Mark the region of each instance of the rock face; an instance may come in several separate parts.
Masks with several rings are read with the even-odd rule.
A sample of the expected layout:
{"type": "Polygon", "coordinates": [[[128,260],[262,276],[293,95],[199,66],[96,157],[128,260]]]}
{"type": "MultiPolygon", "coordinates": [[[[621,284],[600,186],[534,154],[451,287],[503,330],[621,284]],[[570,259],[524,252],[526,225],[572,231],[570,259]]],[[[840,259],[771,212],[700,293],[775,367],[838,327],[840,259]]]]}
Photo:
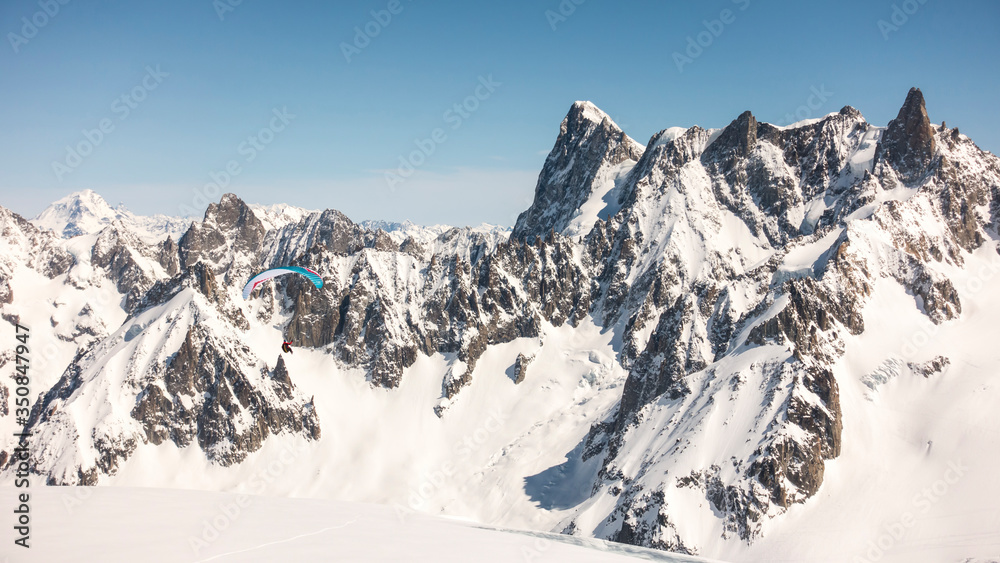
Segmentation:
{"type": "MultiPolygon", "coordinates": [[[[490,348],[520,339],[539,339],[551,327],[612,331],[619,364],[627,371],[620,399],[567,457],[593,462],[597,474],[587,496],[566,512],[565,531],[694,554],[699,549],[673,504],[678,495],[704,495],[705,518],[719,518],[725,536],[752,542],[792,505],[809,501],[821,486],[827,461],[841,455],[844,422],[837,368],[847,337],[866,331],[862,310],[878,283],[896,284],[932,324],[960,318],[964,308],[952,276],[976,249],[995,242],[1000,222],[1000,161],[953,130],[931,125],[919,90],[913,89],[887,129],[874,128],[851,106],[813,123],[780,128],[760,121],[746,111],[721,130],[671,128],[654,135],[645,148],[631,140],[608,116],[586,101],[573,104],[540,175],[533,204],[519,218],[509,238],[473,229],[446,229],[434,234],[359,225],[333,209],[264,222],[239,198],[228,193],[179,239],[149,245],[113,223],[98,234],[88,262],[122,297],[124,322],[104,330],[101,319],[88,321],[92,336],[31,414],[30,429],[43,438],[36,470],[52,483],[95,483],[118,470],[137,449],[171,442],[181,448],[199,448],[214,464],[236,465],[276,435],[321,440],[320,420],[282,358],[272,367],[241,342],[247,331],[278,328],[297,347],[330,354],[341,365],[364,373],[367,384],[395,391],[419,357],[440,355],[446,362],[434,411],[446,425],[450,408],[483,373],[480,361],[490,348]],[[325,274],[321,291],[294,275],[277,278],[246,303],[238,294],[243,282],[260,269],[281,265],[303,265],[325,274]],[[702,441],[699,436],[735,436],[737,428],[744,440],[702,441]],[[84,418],[67,415],[69,404],[89,414],[84,418]]],[[[92,283],[55,239],[0,208],[0,225],[17,250],[16,261],[0,262],[0,304],[11,299],[8,274],[20,263],[85,289],[92,283]]],[[[871,390],[902,369],[931,378],[948,368],[947,358],[923,364],[891,364],[868,379],[871,390]]],[[[533,358],[521,353],[508,373],[521,390],[533,358]]]]}
{"type": "Polygon", "coordinates": [[[12,279],[14,265],[22,264],[51,279],[67,273],[75,262],[72,255],[56,243],[56,237],[50,233],[39,229],[20,216],[0,206],[0,238],[3,242],[1,247],[3,251],[0,255],[0,279],[4,280],[9,298],[11,290],[7,280],[12,279]]]}
{"type": "MultiPolygon", "coordinates": [[[[563,232],[577,215],[580,210],[601,188],[600,183],[608,181],[607,175],[623,163],[639,160],[643,147],[631,139],[603,112],[588,102],[576,102],[562,122],[558,138],[546,161],[537,183],[534,204],[518,217],[511,238],[530,242],[548,235],[550,231],[563,232]]],[[[593,223],[583,226],[588,232],[593,223]]]]}
{"type": "Polygon", "coordinates": [[[513,367],[513,380],[515,384],[519,384],[523,382],[527,374],[527,370],[534,358],[533,356],[527,356],[524,354],[519,354],[513,367]]]}
{"type": "Polygon", "coordinates": [[[0,279],[0,303],[9,304],[13,302],[13,292],[11,288],[7,279],[0,279]]]}
{"type": "MultiPolygon", "coordinates": [[[[568,322],[576,324],[590,309],[588,276],[572,259],[573,248],[564,240],[538,240],[536,245],[511,240],[490,248],[478,243],[464,253],[400,250],[392,246],[380,248],[377,235],[358,238],[369,243],[352,248],[321,243],[299,263],[321,271],[345,271],[347,275],[334,277],[318,295],[299,279],[284,280],[275,285],[276,290],[284,289],[292,305],[292,318],[287,330],[288,337],[301,345],[318,347],[334,345],[335,353],[345,364],[366,366],[371,383],[387,387],[397,387],[403,372],[421,354],[453,354],[472,371],[487,346],[525,337],[537,337],[542,320],[558,325],[568,322]],[[386,259],[394,262],[394,270],[385,270],[386,259]]],[[[443,399],[451,399],[469,380],[460,378],[443,390],[443,399]]],[[[339,228],[352,231],[360,228],[337,217],[339,228]]]]}
{"type": "Polygon", "coordinates": [[[125,295],[125,310],[134,311],[142,299],[158,278],[162,278],[171,266],[176,272],[175,260],[167,260],[166,268],[158,262],[162,257],[162,253],[148,246],[135,235],[127,231],[121,223],[117,222],[101,231],[91,251],[91,265],[105,270],[109,279],[113,280],[118,291],[125,295]],[[149,264],[153,269],[146,269],[141,264],[149,264]]]}
{"type": "MultiPolygon", "coordinates": [[[[187,447],[194,439],[210,459],[224,465],[239,463],[250,453],[260,448],[268,435],[281,433],[304,434],[313,440],[320,439],[320,427],[312,403],[294,404],[295,390],[282,359],[270,373],[263,367],[259,381],[253,383],[239,370],[239,362],[233,362],[224,350],[196,327],[191,327],[178,351],[167,364],[163,378],[165,391],[158,381],[147,384],[140,393],[131,416],[142,424],[146,441],[158,445],[169,439],[180,447],[187,447]]],[[[248,355],[250,350],[243,348],[240,352],[248,355]]]]}
{"type": "Polygon", "coordinates": [[[899,173],[908,182],[915,180],[926,170],[935,153],[935,145],[934,130],[930,123],[922,93],[918,88],[911,88],[905,101],[896,118],[890,122],[879,144],[876,154],[877,159],[883,160],[899,173]]]}

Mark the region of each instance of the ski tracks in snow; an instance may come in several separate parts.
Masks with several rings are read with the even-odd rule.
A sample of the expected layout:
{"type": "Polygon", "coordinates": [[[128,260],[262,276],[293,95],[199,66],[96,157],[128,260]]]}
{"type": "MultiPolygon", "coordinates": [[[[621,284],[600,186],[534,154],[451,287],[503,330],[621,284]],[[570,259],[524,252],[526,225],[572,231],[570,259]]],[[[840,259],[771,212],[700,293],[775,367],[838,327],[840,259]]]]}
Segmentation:
{"type": "Polygon", "coordinates": [[[300,539],[325,533],[332,530],[342,529],[354,524],[358,520],[352,520],[339,526],[329,527],[313,532],[302,534],[281,540],[264,543],[250,548],[230,552],[217,555],[196,561],[195,563],[203,563],[258,550],[263,548],[292,542],[300,539]]]}

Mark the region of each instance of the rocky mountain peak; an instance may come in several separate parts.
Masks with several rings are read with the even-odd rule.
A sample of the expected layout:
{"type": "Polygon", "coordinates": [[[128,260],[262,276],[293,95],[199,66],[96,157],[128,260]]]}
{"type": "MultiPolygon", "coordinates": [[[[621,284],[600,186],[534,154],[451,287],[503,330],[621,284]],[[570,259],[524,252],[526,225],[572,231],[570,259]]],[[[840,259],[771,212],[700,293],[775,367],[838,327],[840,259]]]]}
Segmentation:
{"type": "Polygon", "coordinates": [[[861,112],[852,106],[848,105],[842,108],[838,113],[843,116],[849,117],[857,119],[863,119],[861,112]]]}
{"type": "Polygon", "coordinates": [[[560,132],[553,149],[549,156],[550,160],[555,155],[566,155],[568,150],[578,148],[584,144],[592,144],[602,148],[607,152],[626,139],[638,146],[641,152],[642,147],[626,136],[621,128],[611,119],[609,115],[590,102],[586,101],[578,101],[573,104],[560,126],[560,132]]]}
{"type": "Polygon", "coordinates": [[[749,110],[744,112],[727,126],[720,135],[707,149],[705,155],[708,160],[723,159],[733,156],[746,157],[756,145],[757,139],[757,130],[758,122],[749,110]]]}
{"type": "Polygon", "coordinates": [[[578,130],[585,128],[591,125],[600,124],[607,119],[615,129],[621,129],[611,120],[610,116],[601,110],[595,105],[588,101],[576,101],[573,104],[563,122],[563,129],[567,131],[578,130]]]}
{"type": "Polygon", "coordinates": [[[230,193],[223,195],[218,204],[213,203],[208,206],[205,215],[205,221],[214,223],[224,230],[231,230],[249,224],[255,223],[259,224],[259,221],[251,208],[235,195],[230,193]]]}
{"type": "Polygon", "coordinates": [[[266,233],[264,226],[249,206],[233,194],[224,194],[218,204],[210,204],[207,209],[203,223],[195,223],[181,238],[178,245],[181,266],[186,268],[201,260],[211,264],[217,273],[224,271],[231,265],[234,256],[253,257],[259,252],[266,233]]]}
{"type": "Polygon", "coordinates": [[[896,118],[889,123],[876,151],[876,161],[882,159],[899,172],[905,181],[915,180],[927,167],[935,152],[934,132],[926,110],[924,98],[919,88],[911,88],[896,118]]]}
{"type": "Polygon", "coordinates": [[[638,161],[645,148],[626,135],[610,117],[591,103],[578,101],[573,104],[560,126],[560,133],[539,177],[532,206],[519,216],[511,237],[518,239],[533,240],[554,231],[563,232],[577,216],[582,206],[600,190],[603,197],[607,192],[605,181],[611,170],[628,161],[638,161]]]}

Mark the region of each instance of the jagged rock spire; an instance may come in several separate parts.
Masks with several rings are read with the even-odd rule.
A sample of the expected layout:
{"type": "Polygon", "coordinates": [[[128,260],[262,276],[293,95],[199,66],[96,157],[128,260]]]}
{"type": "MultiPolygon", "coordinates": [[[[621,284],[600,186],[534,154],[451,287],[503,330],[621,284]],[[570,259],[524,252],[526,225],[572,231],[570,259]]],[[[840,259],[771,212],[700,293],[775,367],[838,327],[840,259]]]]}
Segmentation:
{"type": "Polygon", "coordinates": [[[914,180],[925,171],[933,156],[935,149],[935,140],[922,93],[919,88],[911,88],[896,118],[889,123],[876,151],[876,161],[881,160],[899,172],[904,181],[914,180]]]}
{"type": "Polygon", "coordinates": [[[588,201],[594,189],[594,180],[601,169],[608,166],[615,166],[627,160],[637,160],[641,157],[644,147],[626,135],[610,117],[590,102],[576,101],[560,125],[560,133],[539,177],[532,206],[519,216],[511,238],[531,240],[544,237],[551,231],[561,232],[571,220],[581,205],[588,201]]]}
{"type": "Polygon", "coordinates": [[[253,256],[261,246],[265,233],[264,226],[249,207],[234,194],[224,194],[218,204],[210,204],[205,213],[205,220],[201,223],[196,223],[181,237],[178,246],[181,267],[186,268],[201,260],[215,265],[213,267],[217,274],[229,267],[234,255],[253,256]]]}
{"type": "Polygon", "coordinates": [[[746,156],[756,146],[757,138],[757,121],[749,110],[744,112],[727,126],[723,132],[706,151],[705,159],[714,159],[733,154],[740,156],[746,156]]]}

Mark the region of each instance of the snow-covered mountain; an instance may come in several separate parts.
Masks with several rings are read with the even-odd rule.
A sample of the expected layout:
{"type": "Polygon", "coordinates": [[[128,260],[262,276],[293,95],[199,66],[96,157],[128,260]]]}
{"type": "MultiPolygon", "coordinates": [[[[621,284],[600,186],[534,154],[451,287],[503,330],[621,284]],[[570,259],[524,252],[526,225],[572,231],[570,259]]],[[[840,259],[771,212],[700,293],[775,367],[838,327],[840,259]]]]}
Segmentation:
{"type": "Polygon", "coordinates": [[[289,224],[296,223],[305,217],[317,211],[302,208],[285,204],[276,204],[267,206],[258,204],[251,204],[250,207],[256,216],[267,230],[272,230],[284,227],[289,224]]]}
{"type": "Polygon", "coordinates": [[[90,189],[72,194],[53,203],[31,221],[37,227],[55,232],[65,238],[96,234],[116,221],[121,222],[128,231],[151,244],[159,242],[168,237],[176,241],[190,226],[193,220],[163,215],[143,216],[135,215],[121,204],[113,208],[99,195],[90,189]]]}
{"type": "MultiPolygon", "coordinates": [[[[63,240],[0,208],[5,245],[0,266],[0,314],[28,326],[48,365],[32,383],[39,396],[27,424],[37,441],[33,471],[50,484],[92,484],[250,490],[257,471],[292,444],[301,449],[295,464],[270,484],[269,494],[384,503],[506,527],[536,529],[729,560],[948,561],[989,557],[1000,543],[1000,488],[994,479],[1000,423],[991,413],[1000,405],[1000,352],[993,344],[1000,307],[1000,160],[954,129],[931,124],[920,90],[912,89],[893,122],[873,127],[851,106],[817,120],[776,128],[745,112],[723,129],[667,128],[640,146],[590,102],[572,105],[538,180],[534,202],[512,229],[439,229],[353,221],[339,212],[252,207],[228,193],[178,239],[151,244],[119,222],[94,233],[63,240]],[[239,295],[244,281],[263,266],[303,265],[324,274],[322,291],[293,276],[281,277],[248,302],[239,295]],[[293,340],[296,353],[280,356],[280,341],[293,340]]],[[[0,416],[0,466],[9,481],[14,416],[0,416]]],[[[12,370],[10,355],[0,357],[0,369],[12,370]]]]}
{"type": "MultiPolygon", "coordinates": [[[[425,245],[431,244],[442,235],[457,228],[446,225],[433,225],[429,226],[417,225],[409,221],[395,222],[368,220],[360,222],[361,227],[371,230],[382,230],[389,234],[394,241],[400,244],[411,238],[416,242],[425,245]]],[[[509,237],[511,228],[483,223],[477,227],[470,227],[459,229],[481,234],[491,239],[493,247],[497,243],[509,237]]]]}

